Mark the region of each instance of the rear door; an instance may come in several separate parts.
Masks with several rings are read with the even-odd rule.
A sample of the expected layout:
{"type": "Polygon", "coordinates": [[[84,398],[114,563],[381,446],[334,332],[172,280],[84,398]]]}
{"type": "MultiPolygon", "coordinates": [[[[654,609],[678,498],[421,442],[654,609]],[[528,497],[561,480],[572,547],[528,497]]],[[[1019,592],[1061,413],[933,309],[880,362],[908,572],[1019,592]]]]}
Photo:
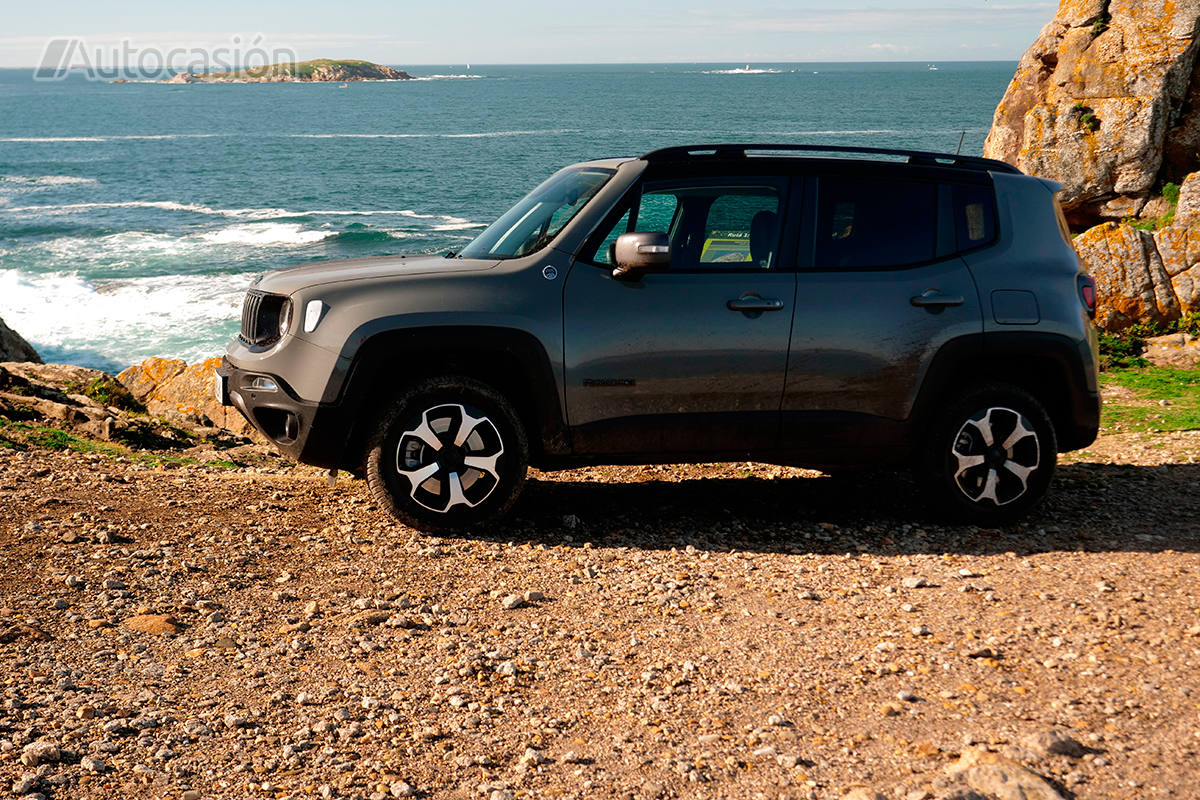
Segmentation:
{"type": "Polygon", "coordinates": [[[784,439],[802,450],[900,446],[923,377],[936,351],[952,339],[982,333],[982,317],[976,287],[964,261],[956,255],[951,188],[911,170],[902,173],[813,175],[805,181],[809,208],[803,238],[806,265],[797,272],[797,295],[782,416],[784,439]]]}
{"type": "Polygon", "coordinates": [[[634,197],[618,218],[603,226],[570,271],[564,292],[564,343],[568,416],[577,451],[595,453],[660,453],[743,452],[777,444],[796,276],[779,246],[790,182],[781,176],[716,176],[656,179],[634,190],[634,197]],[[638,280],[620,280],[611,276],[610,247],[621,232],[666,231],[671,239],[672,261],[669,271],[642,275],[638,280]]]}

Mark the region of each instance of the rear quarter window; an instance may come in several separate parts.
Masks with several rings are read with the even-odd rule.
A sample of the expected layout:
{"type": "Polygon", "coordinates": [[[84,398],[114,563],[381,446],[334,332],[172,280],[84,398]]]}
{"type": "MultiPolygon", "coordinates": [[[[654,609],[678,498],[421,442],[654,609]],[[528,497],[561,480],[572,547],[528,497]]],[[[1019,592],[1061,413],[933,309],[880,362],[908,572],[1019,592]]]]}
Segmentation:
{"type": "Polygon", "coordinates": [[[990,186],[978,185],[954,185],[953,190],[953,208],[957,247],[960,252],[971,250],[988,245],[994,240],[996,233],[996,209],[993,191],[990,186]]]}

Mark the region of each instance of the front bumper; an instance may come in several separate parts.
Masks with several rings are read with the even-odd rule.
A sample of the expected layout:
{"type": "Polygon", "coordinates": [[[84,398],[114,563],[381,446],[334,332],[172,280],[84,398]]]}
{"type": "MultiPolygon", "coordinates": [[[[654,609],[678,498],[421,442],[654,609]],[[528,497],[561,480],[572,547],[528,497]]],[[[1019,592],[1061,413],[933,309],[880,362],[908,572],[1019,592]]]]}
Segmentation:
{"type": "Polygon", "coordinates": [[[286,456],[298,462],[324,468],[344,467],[346,443],[350,432],[350,416],[337,404],[315,403],[301,400],[282,378],[273,374],[239,368],[226,356],[216,371],[213,388],[216,399],[224,405],[235,407],[251,425],[270,441],[286,456]],[[275,389],[262,388],[274,383],[275,389]]]}

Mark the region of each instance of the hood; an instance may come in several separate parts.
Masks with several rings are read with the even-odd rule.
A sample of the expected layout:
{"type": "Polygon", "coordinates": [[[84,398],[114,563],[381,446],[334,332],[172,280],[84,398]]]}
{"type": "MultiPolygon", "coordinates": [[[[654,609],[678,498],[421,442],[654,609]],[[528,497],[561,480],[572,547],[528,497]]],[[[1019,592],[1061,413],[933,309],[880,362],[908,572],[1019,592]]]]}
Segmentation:
{"type": "Polygon", "coordinates": [[[437,273],[476,272],[494,268],[500,261],[490,260],[445,258],[441,256],[411,256],[400,255],[313,262],[279,269],[257,276],[249,287],[289,296],[299,290],[327,284],[379,279],[398,276],[437,273]]]}

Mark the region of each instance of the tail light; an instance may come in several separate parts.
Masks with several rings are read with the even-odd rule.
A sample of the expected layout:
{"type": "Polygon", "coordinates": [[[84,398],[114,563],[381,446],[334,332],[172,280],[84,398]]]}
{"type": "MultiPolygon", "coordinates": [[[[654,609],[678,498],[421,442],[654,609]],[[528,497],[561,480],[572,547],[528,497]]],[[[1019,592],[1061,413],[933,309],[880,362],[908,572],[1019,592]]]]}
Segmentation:
{"type": "Polygon", "coordinates": [[[1080,298],[1090,317],[1094,320],[1096,312],[1096,287],[1094,279],[1090,276],[1086,275],[1080,275],[1077,280],[1078,289],[1080,298]]]}

